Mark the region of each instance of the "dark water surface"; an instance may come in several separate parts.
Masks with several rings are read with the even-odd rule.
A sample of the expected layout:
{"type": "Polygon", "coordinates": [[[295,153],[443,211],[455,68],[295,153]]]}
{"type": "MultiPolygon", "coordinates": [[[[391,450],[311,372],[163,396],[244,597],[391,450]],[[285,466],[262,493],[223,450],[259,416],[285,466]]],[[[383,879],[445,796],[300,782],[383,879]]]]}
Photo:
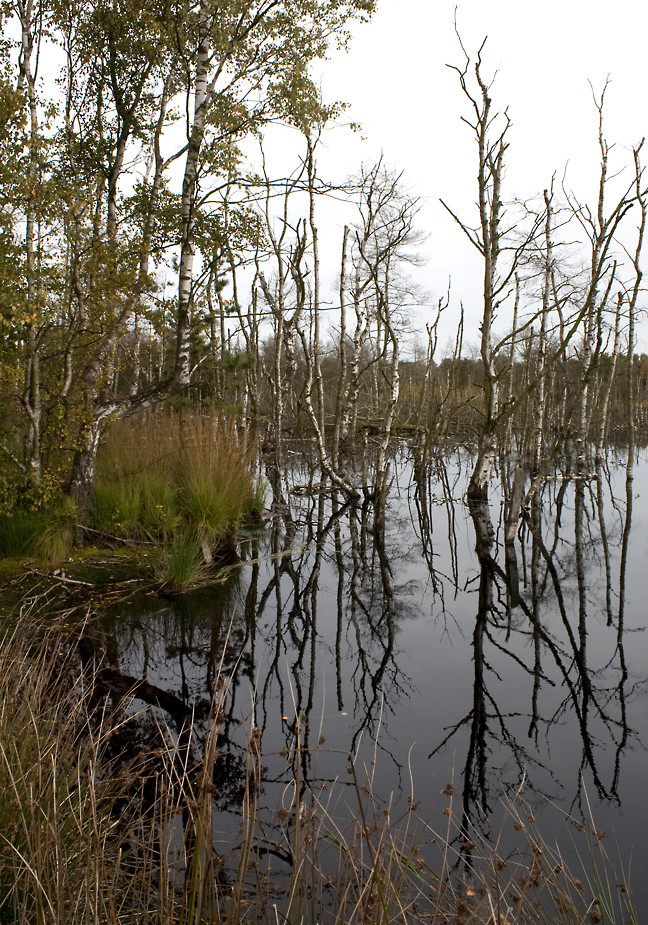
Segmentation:
{"type": "Polygon", "coordinates": [[[228,680],[217,793],[217,836],[224,849],[236,834],[246,772],[246,745],[252,728],[260,729],[269,840],[280,843],[276,812],[293,797],[295,718],[303,717],[303,745],[299,776],[317,786],[339,780],[334,813],[344,814],[354,801],[348,768],[350,755],[362,780],[369,779],[375,795],[396,813],[413,799],[419,817],[439,832],[444,830],[445,785],[453,781],[455,808],[478,835],[499,830],[502,800],[522,788],[546,842],[558,841],[568,857],[579,831],[566,825],[564,814],[593,818],[613,859],[620,853],[639,907],[648,911],[647,863],[648,682],[648,459],[640,452],[629,484],[624,453],[609,458],[592,478],[559,477],[546,483],[539,508],[520,521],[514,542],[505,546],[503,495],[494,487],[489,512],[470,510],[462,500],[471,467],[461,452],[423,464],[405,451],[394,464],[394,479],[383,518],[372,502],[346,507],[330,492],[304,491],[305,474],[296,468],[276,490],[266,528],[242,542],[243,562],[224,583],[167,601],[151,596],[131,602],[101,619],[101,641],[114,669],[168,691],[204,718],[219,677],[228,680]]]}

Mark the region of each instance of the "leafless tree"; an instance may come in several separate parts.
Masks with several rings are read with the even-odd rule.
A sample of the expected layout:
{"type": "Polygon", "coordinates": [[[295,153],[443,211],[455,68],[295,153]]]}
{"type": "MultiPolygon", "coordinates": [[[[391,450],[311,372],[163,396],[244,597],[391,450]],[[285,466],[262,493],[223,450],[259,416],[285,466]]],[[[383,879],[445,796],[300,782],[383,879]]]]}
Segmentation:
{"type": "Polygon", "coordinates": [[[510,120],[507,112],[494,112],[491,95],[492,80],[489,84],[483,76],[482,54],[486,39],[481,46],[473,63],[459,39],[465,59],[462,67],[451,66],[458,76],[461,89],[470,104],[473,116],[462,120],[473,130],[478,152],[478,225],[472,226],[460,218],[446,203],[441,201],[481,256],[483,263],[483,301],[480,328],[480,353],[483,370],[483,424],[479,435],[476,461],[467,492],[469,498],[486,499],[497,448],[497,433],[500,422],[500,378],[496,363],[498,354],[493,337],[493,326],[499,308],[508,297],[523,254],[536,233],[535,223],[515,244],[510,241],[510,228],[505,225],[506,211],[501,193],[510,120]]]}

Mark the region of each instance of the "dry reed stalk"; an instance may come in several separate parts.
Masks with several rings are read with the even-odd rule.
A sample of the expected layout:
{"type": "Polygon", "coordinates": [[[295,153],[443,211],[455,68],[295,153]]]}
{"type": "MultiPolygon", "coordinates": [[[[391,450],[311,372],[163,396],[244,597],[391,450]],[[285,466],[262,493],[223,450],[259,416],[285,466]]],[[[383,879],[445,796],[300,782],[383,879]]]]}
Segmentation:
{"type": "MultiPolygon", "coordinates": [[[[81,671],[74,657],[74,637],[61,625],[43,633],[39,622],[26,618],[0,640],[0,917],[23,925],[128,925],[136,923],[197,925],[276,921],[284,925],[324,922],[334,925],[442,925],[508,925],[639,922],[624,882],[618,888],[610,859],[591,821],[582,835],[580,873],[569,872],[559,849],[544,843],[533,816],[519,794],[505,804],[506,821],[522,844],[504,854],[501,836],[491,843],[481,839],[454,808],[454,787],[446,786],[445,827],[441,834],[418,816],[411,779],[409,807],[396,820],[390,800],[383,806],[378,797],[375,763],[363,777],[348,754],[348,778],[319,788],[302,777],[304,751],[303,720],[296,716],[294,742],[288,757],[284,812],[286,847],[280,864],[290,861],[290,873],[276,877],[264,825],[261,731],[251,724],[247,738],[247,768],[240,843],[232,850],[233,879],[227,884],[214,843],[214,767],[223,744],[221,727],[231,689],[220,664],[206,728],[192,720],[175,732],[160,720],[157,752],[119,764],[107,753],[112,740],[134,721],[122,698],[111,711],[96,701],[92,675],[81,671]],[[438,860],[432,862],[426,845],[439,845],[438,860]]],[[[309,756],[313,760],[326,749],[315,747],[309,756]]]]}

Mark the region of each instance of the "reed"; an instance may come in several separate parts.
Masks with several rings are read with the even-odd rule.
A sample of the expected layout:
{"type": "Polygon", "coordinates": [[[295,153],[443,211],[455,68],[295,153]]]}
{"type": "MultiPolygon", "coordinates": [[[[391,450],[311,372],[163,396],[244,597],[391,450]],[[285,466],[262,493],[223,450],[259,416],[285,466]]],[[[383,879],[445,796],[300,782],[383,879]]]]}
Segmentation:
{"type": "Polygon", "coordinates": [[[41,506],[34,509],[22,509],[18,507],[0,516],[0,556],[21,558],[27,556],[34,556],[51,564],[56,564],[69,556],[76,542],[78,515],[75,505],[65,496],[60,494],[53,497],[41,506]]]}
{"type": "MultiPolygon", "coordinates": [[[[231,680],[218,676],[208,716],[199,723],[189,715],[180,729],[165,724],[161,710],[148,717],[156,729],[153,744],[136,756],[125,757],[124,743],[133,742],[140,716],[130,696],[106,696],[101,665],[80,666],[71,614],[62,614],[46,626],[24,616],[0,638],[0,921],[34,925],[58,925],[155,923],[159,925],[238,925],[245,922],[346,925],[422,924],[525,925],[532,923],[638,923],[627,883],[616,876],[603,839],[591,823],[572,828],[578,869],[570,871],[559,849],[546,843],[520,793],[506,803],[505,824],[518,842],[504,852],[504,837],[487,842],[468,830],[449,784],[435,813],[445,823],[439,830],[421,815],[412,792],[407,809],[397,816],[391,804],[378,799],[376,765],[366,773],[340,752],[344,780],[314,783],[304,778],[304,718],[295,717],[292,746],[286,751],[283,795],[272,820],[263,804],[263,732],[249,724],[239,831],[226,852],[215,847],[214,769],[223,750],[231,747],[223,738],[231,680]]],[[[320,745],[310,757],[316,763],[320,745]]]]}
{"type": "Polygon", "coordinates": [[[155,543],[164,549],[159,562],[172,564],[181,559],[187,564],[188,537],[195,535],[206,560],[221,537],[229,535],[246,520],[255,517],[263,503],[263,489],[255,479],[255,447],[238,431],[234,422],[216,414],[169,410],[118,422],[111,431],[100,456],[92,526],[106,536],[155,543]]]}
{"type": "Polygon", "coordinates": [[[123,769],[114,773],[105,747],[111,731],[105,717],[91,711],[91,685],[74,660],[74,650],[63,627],[50,627],[45,633],[40,625],[23,622],[5,633],[0,643],[0,913],[5,921],[25,923],[102,922],[116,921],[109,884],[114,881],[126,842],[115,823],[115,800],[124,797],[123,769]]]}

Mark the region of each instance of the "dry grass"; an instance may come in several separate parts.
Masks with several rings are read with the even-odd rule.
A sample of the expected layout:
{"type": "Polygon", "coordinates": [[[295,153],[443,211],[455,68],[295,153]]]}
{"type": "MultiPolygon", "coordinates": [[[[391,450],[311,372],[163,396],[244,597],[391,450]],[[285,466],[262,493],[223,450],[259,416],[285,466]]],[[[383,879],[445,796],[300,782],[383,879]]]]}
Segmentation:
{"type": "Polygon", "coordinates": [[[239,834],[226,855],[215,848],[214,771],[223,747],[223,726],[230,689],[226,676],[217,682],[208,718],[197,728],[190,722],[180,730],[166,725],[158,711],[156,745],[126,761],[121,746],[133,737],[137,721],[130,698],[106,698],[99,686],[99,665],[82,671],[77,661],[75,636],[63,617],[47,629],[24,618],[0,643],[0,921],[44,925],[76,925],[82,923],[154,923],[158,925],[253,922],[352,925],[438,923],[501,925],[536,923],[637,922],[625,884],[619,887],[600,837],[590,826],[576,833],[581,859],[578,872],[569,872],[559,850],[544,843],[529,809],[517,798],[506,807],[506,825],[518,835],[518,846],[504,855],[501,842],[483,843],[462,826],[451,785],[444,790],[443,832],[421,819],[412,793],[409,808],[398,818],[375,797],[374,767],[367,778],[341,754],[344,782],[311,786],[302,777],[304,720],[295,720],[293,744],[286,755],[283,795],[272,826],[262,808],[262,732],[249,727],[239,834]]]}
{"type": "Polygon", "coordinates": [[[212,552],[225,545],[234,530],[263,507],[263,500],[255,476],[256,452],[254,446],[231,419],[212,413],[157,411],[156,413],[116,422],[99,457],[92,527],[106,535],[136,542],[152,542],[165,549],[159,564],[170,584],[178,588],[185,587],[199,574],[201,561],[209,563],[212,552]]]}

